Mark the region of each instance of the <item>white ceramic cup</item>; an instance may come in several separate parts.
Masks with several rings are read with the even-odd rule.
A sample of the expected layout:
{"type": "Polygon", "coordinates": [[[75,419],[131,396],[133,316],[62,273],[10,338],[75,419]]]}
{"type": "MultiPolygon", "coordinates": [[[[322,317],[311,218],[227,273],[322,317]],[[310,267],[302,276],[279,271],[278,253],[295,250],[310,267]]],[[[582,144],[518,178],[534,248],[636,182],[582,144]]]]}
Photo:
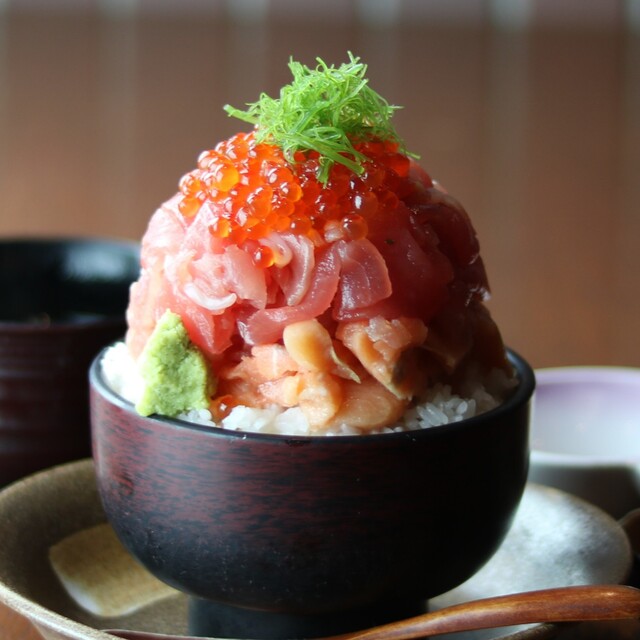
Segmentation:
{"type": "Polygon", "coordinates": [[[537,385],[531,429],[531,459],[529,481],[556,487],[581,497],[600,507],[616,518],[620,518],[633,509],[640,507],[640,369],[617,367],[564,367],[536,370],[537,385]]]}

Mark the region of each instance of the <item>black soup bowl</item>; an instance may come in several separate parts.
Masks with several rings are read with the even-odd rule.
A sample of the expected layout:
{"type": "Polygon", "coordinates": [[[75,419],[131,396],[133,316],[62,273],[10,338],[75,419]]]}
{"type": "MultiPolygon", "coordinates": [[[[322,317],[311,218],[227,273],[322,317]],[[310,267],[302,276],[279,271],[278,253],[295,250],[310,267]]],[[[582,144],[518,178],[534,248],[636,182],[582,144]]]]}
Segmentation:
{"type": "Polygon", "coordinates": [[[139,244],[118,239],[79,237],[20,237],[0,239],[0,487],[49,466],[91,455],[87,374],[92,361],[100,350],[123,335],[126,329],[126,312],[130,286],[139,276],[139,244]]]}
{"type": "Polygon", "coordinates": [[[520,382],[504,404],[487,413],[457,423],[410,432],[377,435],[294,437],[229,431],[166,418],[139,416],[131,405],[108,388],[102,376],[99,356],[94,362],[90,373],[93,445],[98,486],[109,521],[129,551],[157,577],[189,595],[191,634],[227,637],[296,638],[343,632],[419,613],[426,600],[455,587],[474,574],[495,552],[508,531],[524,489],[528,472],[530,403],[535,385],[534,374],[524,359],[510,350],[509,356],[520,382]]]}

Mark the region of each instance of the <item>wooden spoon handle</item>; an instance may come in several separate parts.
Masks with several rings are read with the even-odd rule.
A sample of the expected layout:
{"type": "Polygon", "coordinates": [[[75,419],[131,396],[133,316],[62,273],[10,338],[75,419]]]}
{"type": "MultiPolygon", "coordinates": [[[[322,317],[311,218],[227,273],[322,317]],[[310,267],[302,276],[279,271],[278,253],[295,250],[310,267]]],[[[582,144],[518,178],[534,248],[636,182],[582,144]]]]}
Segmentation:
{"type": "MultiPolygon", "coordinates": [[[[640,617],[640,590],[629,586],[613,585],[590,585],[565,587],[497,596],[455,605],[414,617],[365,630],[338,635],[323,640],[408,640],[441,634],[505,626],[533,623],[632,619],[640,617]]],[[[199,640],[192,637],[119,630],[108,630],[112,635],[130,640],[199,640]]]]}
{"type": "Polygon", "coordinates": [[[631,619],[640,618],[640,590],[623,585],[589,585],[557,588],[519,593],[487,598],[451,606],[440,610],[363,631],[339,635],[334,640],[406,640],[427,636],[488,628],[532,623],[631,619]]]}

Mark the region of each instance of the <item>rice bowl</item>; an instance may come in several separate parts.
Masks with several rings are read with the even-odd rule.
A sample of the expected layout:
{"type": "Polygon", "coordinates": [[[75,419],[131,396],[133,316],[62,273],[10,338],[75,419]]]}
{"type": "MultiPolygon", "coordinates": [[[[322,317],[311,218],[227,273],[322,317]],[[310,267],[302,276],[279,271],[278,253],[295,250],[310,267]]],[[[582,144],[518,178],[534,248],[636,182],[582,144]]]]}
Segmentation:
{"type": "Polygon", "coordinates": [[[519,356],[510,352],[518,383],[500,406],[468,419],[417,430],[359,435],[290,435],[230,430],[162,416],[143,416],[106,384],[98,359],[91,368],[92,429],[97,480],[107,517],[127,549],[158,578],[194,597],[190,611],[192,636],[254,638],[268,633],[272,638],[312,637],[416,615],[426,599],[447,591],[471,576],[493,555],[508,531],[526,483],[529,456],[528,433],[530,402],[534,387],[533,371],[519,356]]]}

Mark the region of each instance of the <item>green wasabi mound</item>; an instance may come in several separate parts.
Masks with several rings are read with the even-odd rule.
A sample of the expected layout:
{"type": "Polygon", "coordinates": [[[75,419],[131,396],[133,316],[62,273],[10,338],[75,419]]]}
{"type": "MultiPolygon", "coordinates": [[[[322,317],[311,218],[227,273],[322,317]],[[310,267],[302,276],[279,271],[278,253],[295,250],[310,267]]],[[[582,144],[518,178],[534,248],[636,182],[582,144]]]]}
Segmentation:
{"type": "Polygon", "coordinates": [[[190,339],[179,315],[167,310],[158,322],[140,357],[140,371],[143,381],[143,392],[135,408],[141,415],[146,416],[154,413],[172,417],[192,409],[205,409],[209,407],[210,396],[214,391],[214,387],[205,358],[190,339]]]}

